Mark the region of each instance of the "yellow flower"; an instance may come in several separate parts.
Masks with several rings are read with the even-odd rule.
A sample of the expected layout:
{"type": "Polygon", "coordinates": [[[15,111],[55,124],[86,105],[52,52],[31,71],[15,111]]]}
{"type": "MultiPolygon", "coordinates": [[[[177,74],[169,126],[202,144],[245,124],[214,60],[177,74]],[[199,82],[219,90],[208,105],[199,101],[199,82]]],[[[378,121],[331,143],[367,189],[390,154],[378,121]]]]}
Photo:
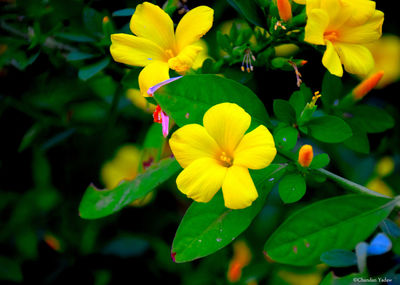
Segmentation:
{"type": "Polygon", "coordinates": [[[365,44],[373,42],[379,39],[382,33],[382,26],[384,18],[383,12],[375,9],[375,2],[367,0],[306,0],[306,11],[308,19],[305,29],[305,41],[313,44],[326,46],[326,50],[323,56],[322,61],[323,65],[328,69],[331,74],[341,77],[343,73],[342,63],[347,72],[354,74],[368,74],[374,66],[374,61],[370,51],[366,48],[365,44]]]}
{"type": "MultiPolygon", "coordinates": [[[[136,146],[132,145],[126,145],[119,148],[114,158],[104,164],[101,170],[101,178],[103,182],[107,189],[112,189],[116,187],[123,181],[133,180],[137,176],[138,172],[138,167],[140,162],[141,152],[136,146]]],[[[140,199],[134,201],[129,205],[139,207],[145,205],[152,200],[154,194],[151,192],[144,197],[140,199]]]]}
{"type": "Polygon", "coordinates": [[[375,62],[375,66],[371,74],[375,73],[380,70],[384,70],[384,75],[375,88],[382,88],[392,83],[397,81],[400,77],[400,38],[395,35],[391,35],[387,34],[389,35],[384,35],[377,41],[373,43],[366,45],[371,52],[375,62]]]}
{"type": "Polygon", "coordinates": [[[212,27],[213,17],[213,10],[206,6],[200,6],[193,9],[184,15],[174,31],[174,25],[170,16],[159,7],[148,2],[138,5],[130,21],[130,29],[134,35],[122,34],[115,34],[111,35],[112,44],[110,48],[111,54],[115,61],[134,66],[143,66],[144,68],[139,75],[139,84],[141,92],[143,96],[148,96],[147,92],[149,88],[169,78],[169,67],[179,73],[184,73],[191,67],[202,48],[194,44],[212,27]]]}
{"type": "Polygon", "coordinates": [[[139,89],[131,88],[129,89],[128,89],[126,93],[126,97],[137,107],[142,110],[148,113],[153,113],[155,109],[156,106],[152,104],[151,104],[142,96],[140,91],[139,89]]]}
{"type": "Polygon", "coordinates": [[[189,124],[182,127],[173,134],[169,142],[172,151],[178,162],[184,169],[178,176],[176,181],[178,189],[189,197],[198,202],[208,202],[222,186],[222,188],[226,208],[241,209],[251,205],[258,195],[248,169],[262,169],[269,165],[276,155],[276,151],[273,137],[266,127],[261,125],[249,133],[245,134],[250,126],[251,116],[235,103],[221,103],[210,108],[203,117],[203,126],[196,124],[189,124]]]}

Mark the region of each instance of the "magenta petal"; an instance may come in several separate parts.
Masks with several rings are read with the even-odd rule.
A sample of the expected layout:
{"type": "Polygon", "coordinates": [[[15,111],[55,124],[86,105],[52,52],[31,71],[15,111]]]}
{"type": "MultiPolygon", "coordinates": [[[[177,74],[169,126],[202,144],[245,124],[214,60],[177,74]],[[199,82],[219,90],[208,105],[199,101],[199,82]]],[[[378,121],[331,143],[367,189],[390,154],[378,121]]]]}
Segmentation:
{"type": "Polygon", "coordinates": [[[167,137],[169,132],[169,116],[165,113],[162,111],[161,110],[162,126],[162,132],[164,137],[167,137]]]}
{"type": "Polygon", "coordinates": [[[152,95],[161,87],[180,78],[184,76],[177,76],[179,77],[174,77],[161,82],[153,86],[147,90],[147,94],[150,96],[154,96],[152,95]]]}

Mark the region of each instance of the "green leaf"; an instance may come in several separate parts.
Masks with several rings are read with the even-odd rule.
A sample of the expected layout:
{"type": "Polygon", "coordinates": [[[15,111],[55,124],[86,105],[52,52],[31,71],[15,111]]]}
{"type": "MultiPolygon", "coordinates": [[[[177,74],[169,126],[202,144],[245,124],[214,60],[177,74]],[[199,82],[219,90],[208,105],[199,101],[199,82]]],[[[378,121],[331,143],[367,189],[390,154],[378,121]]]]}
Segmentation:
{"type": "Polygon", "coordinates": [[[343,120],[338,117],[329,115],[325,115],[325,116],[313,118],[309,122],[305,123],[309,130],[309,135],[318,140],[322,142],[331,143],[339,143],[344,141],[352,136],[352,131],[348,124],[343,120]]]}
{"type": "Polygon", "coordinates": [[[136,9],[130,8],[125,8],[127,9],[123,9],[115,11],[112,14],[112,16],[115,17],[132,16],[134,14],[135,10],[136,9]]]}
{"type": "Polygon", "coordinates": [[[253,0],[228,0],[228,3],[241,15],[250,22],[255,25],[262,27],[266,27],[266,20],[261,10],[256,4],[253,0]]]}
{"type": "Polygon", "coordinates": [[[330,160],[329,155],[325,153],[315,155],[310,165],[310,168],[313,169],[323,168],[327,166],[329,164],[330,160]]]}
{"type": "Polygon", "coordinates": [[[355,195],[347,195],[326,199],[309,205],[294,213],[271,235],[264,248],[269,257],[277,262],[300,266],[319,264],[321,253],[334,249],[343,249],[352,250],[359,242],[364,240],[371,235],[381,221],[387,217],[395,206],[396,200],[357,194],[355,195]]]}
{"type": "Polygon", "coordinates": [[[289,102],[292,106],[294,109],[296,113],[296,118],[299,118],[307,102],[306,101],[304,97],[303,92],[299,91],[294,91],[289,100],[289,102]]]}
{"type": "Polygon", "coordinates": [[[263,104],[257,96],[250,89],[235,81],[214,75],[187,75],[166,85],[155,92],[154,97],[164,111],[175,120],[178,126],[194,123],[202,124],[204,114],[208,109],[217,104],[225,102],[236,103],[252,116],[252,123],[257,125],[262,124],[269,126],[269,116],[263,104]]]}
{"type": "Polygon", "coordinates": [[[274,113],[278,120],[285,122],[289,124],[292,124],[296,122],[296,113],[294,109],[290,103],[288,101],[280,99],[277,99],[273,101],[273,107],[274,113]]]}
{"type": "Polygon", "coordinates": [[[69,53],[66,59],[68,60],[66,61],[76,61],[88,59],[97,56],[92,54],[79,51],[73,51],[69,53]]]}
{"type": "Polygon", "coordinates": [[[60,33],[56,34],[56,37],[72,41],[77,42],[81,42],[85,43],[94,42],[95,40],[95,39],[84,34],[66,33],[60,33]]]}
{"type": "Polygon", "coordinates": [[[92,77],[105,68],[109,63],[110,61],[111,60],[107,57],[95,63],[84,67],[80,69],[78,73],[78,77],[82,80],[85,81],[92,77]]]}
{"type": "Polygon", "coordinates": [[[323,253],[321,256],[321,261],[330,266],[335,267],[345,267],[352,266],[357,264],[357,258],[354,252],[347,250],[338,249],[334,249],[323,253]]]}
{"type": "Polygon", "coordinates": [[[3,256],[0,256],[0,280],[4,280],[16,282],[21,282],[23,279],[23,277],[20,266],[16,261],[3,256]]]}
{"type": "Polygon", "coordinates": [[[343,89],[342,84],[341,78],[333,75],[328,72],[330,71],[326,71],[326,72],[323,79],[322,86],[321,95],[322,93],[321,99],[324,105],[325,106],[330,107],[334,104],[337,99],[339,99],[343,89]]]}
{"type": "Polygon", "coordinates": [[[380,108],[373,106],[365,105],[360,106],[356,106],[352,109],[351,113],[352,117],[349,120],[354,124],[358,125],[361,129],[366,131],[368,133],[377,133],[385,131],[393,127],[394,125],[394,119],[384,110],[380,108]]]}
{"type": "Polygon", "coordinates": [[[22,139],[18,149],[18,152],[21,152],[31,145],[38,135],[41,130],[42,130],[42,126],[40,124],[36,123],[26,132],[22,139]]]}
{"type": "Polygon", "coordinates": [[[349,125],[352,129],[352,131],[353,135],[349,138],[344,141],[344,145],[348,147],[350,149],[360,153],[367,154],[370,152],[370,146],[367,133],[359,126],[353,123],[352,121],[348,121],[349,125]]]}
{"type": "Polygon", "coordinates": [[[292,173],[284,176],[279,183],[279,189],[278,187],[280,197],[284,203],[293,203],[298,201],[303,197],[306,192],[306,184],[304,178],[300,174],[296,173],[292,173]]]}
{"type": "Polygon", "coordinates": [[[135,200],[143,197],[159,185],[167,180],[181,169],[181,168],[174,158],[166,158],[148,168],[145,172],[140,174],[133,180],[124,182],[115,188],[108,190],[100,190],[91,185],[87,189],[81,201],[79,208],[80,216],[85,219],[97,219],[114,213],[118,211],[135,200]]]}
{"type": "Polygon", "coordinates": [[[172,256],[176,262],[186,262],[209,255],[229,244],[241,233],[245,230],[264,205],[265,199],[275,183],[284,172],[286,165],[271,165],[265,169],[251,172],[253,181],[258,191],[259,196],[250,207],[244,209],[236,210],[225,208],[223,198],[222,191],[219,191],[210,202],[206,203],[193,202],[187,211],[179,226],[174,239],[172,247],[172,256]]]}
{"type": "Polygon", "coordinates": [[[292,127],[288,126],[287,127],[279,128],[274,131],[274,135],[273,135],[275,142],[277,148],[285,150],[292,150],[295,146],[297,142],[298,134],[298,130],[292,127]]]}

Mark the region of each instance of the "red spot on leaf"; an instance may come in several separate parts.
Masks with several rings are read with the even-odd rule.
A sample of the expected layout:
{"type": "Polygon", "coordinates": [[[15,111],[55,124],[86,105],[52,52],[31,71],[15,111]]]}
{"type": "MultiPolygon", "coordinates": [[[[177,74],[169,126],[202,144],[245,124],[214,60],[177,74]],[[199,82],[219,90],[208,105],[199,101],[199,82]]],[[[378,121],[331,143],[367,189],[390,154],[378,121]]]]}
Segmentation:
{"type": "Polygon", "coordinates": [[[176,254],[176,252],[171,252],[171,257],[174,262],[176,262],[175,258],[176,254]]]}

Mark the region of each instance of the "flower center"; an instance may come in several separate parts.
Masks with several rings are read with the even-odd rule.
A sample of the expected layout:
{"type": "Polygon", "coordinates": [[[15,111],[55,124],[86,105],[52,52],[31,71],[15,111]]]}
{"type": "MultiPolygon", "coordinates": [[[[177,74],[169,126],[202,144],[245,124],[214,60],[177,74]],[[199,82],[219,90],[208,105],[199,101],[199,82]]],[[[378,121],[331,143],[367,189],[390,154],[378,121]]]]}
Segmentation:
{"type": "Polygon", "coordinates": [[[233,162],[233,158],[226,154],[227,153],[223,151],[219,157],[219,159],[221,162],[223,166],[228,167],[232,166],[233,162]]]}
{"type": "Polygon", "coordinates": [[[168,49],[166,51],[165,49],[165,54],[167,58],[167,60],[171,59],[171,58],[175,57],[175,55],[173,51],[174,50],[168,49]]]}
{"type": "Polygon", "coordinates": [[[337,41],[339,36],[337,32],[338,31],[326,31],[324,34],[324,39],[328,40],[332,42],[337,41]]]}

